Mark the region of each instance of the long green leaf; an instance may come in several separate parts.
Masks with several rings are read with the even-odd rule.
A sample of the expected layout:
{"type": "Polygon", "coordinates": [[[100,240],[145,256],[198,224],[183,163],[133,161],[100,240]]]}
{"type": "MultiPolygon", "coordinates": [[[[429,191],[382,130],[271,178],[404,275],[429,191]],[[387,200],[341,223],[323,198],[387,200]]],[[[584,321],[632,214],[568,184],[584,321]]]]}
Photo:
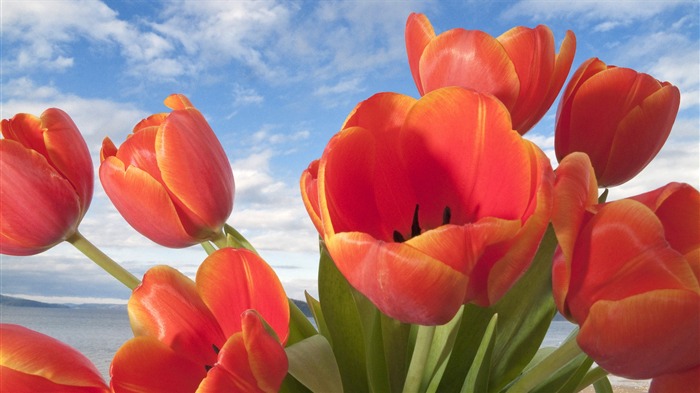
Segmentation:
{"type": "Polygon", "coordinates": [[[461,393],[476,393],[488,391],[489,378],[491,366],[491,358],[495,342],[498,314],[495,314],[491,319],[476,354],[462,387],[461,393]]]}
{"type": "Polygon", "coordinates": [[[286,348],[286,352],[289,360],[289,372],[294,378],[313,392],[321,393],[324,392],[343,392],[343,386],[338,367],[332,350],[327,340],[322,335],[317,334],[299,342],[286,348]]]}
{"type": "Polygon", "coordinates": [[[287,345],[291,345],[311,336],[318,334],[318,332],[310,322],[306,316],[291,299],[289,300],[290,316],[289,337],[287,341],[287,345]]]}

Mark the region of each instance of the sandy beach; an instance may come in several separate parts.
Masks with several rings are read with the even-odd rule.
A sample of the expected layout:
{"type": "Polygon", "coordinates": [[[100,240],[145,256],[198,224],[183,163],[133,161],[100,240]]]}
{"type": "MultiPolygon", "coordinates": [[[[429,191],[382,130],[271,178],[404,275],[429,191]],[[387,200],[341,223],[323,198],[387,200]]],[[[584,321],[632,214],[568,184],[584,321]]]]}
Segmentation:
{"type": "MultiPolygon", "coordinates": [[[[648,386],[625,386],[613,385],[613,393],[648,393],[648,386]]],[[[594,387],[589,387],[581,391],[581,393],[595,393],[594,387]]]]}

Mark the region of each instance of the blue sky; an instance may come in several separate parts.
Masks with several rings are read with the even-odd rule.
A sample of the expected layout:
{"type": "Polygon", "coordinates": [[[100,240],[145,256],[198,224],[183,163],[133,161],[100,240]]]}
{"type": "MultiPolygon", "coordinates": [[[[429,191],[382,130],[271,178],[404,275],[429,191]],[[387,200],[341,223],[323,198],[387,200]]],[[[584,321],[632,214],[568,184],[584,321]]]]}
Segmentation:
{"type": "MultiPolygon", "coordinates": [[[[681,109],[669,140],[659,155],[636,179],[611,191],[611,200],[654,189],[671,181],[683,181],[699,188],[700,72],[700,14],[698,1],[465,1],[461,2],[365,1],[248,1],[43,0],[3,0],[0,6],[2,53],[0,76],[0,116],[7,119],[22,111],[38,115],[48,107],[59,107],[70,114],[87,139],[97,168],[100,142],[106,135],[119,144],[141,118],[166,110],[161,101],[171,93],[185,93],[208,119],[231,160],[237,188],[233,214],[228,222],[244,233],[276,270],[291,297],[302,298],[304,289],[316,294],[317,236],[304,210],[298,190],[298,178],[310,161],[320,156],[327,140],[336,132],[355,104],[382,90],[417,96],[405,55],[403,30],[409,12],[425,12],[438,33],[454,27],[484,30],[496,37],[514,26],[546,24],[553,30],[558,47],[567,29],[576,33],[578,46],[573,69],[591,57],[647,73],[681,88],[681,109]]],[[[0,293],[51,301],[125,301],[130,292],[66,243],[33,258],[0,256],[0,293]]],[[[139,277],[154,264],[170,264],[192,276],[206,254],[198,247],[172,251],[157,246],[131,229],[113,208],[96,179],[95,199],[80,229],[85,236],[139,277]]],[[[553,159],[554,107],[527,137],[535,141],[553,159]]]]}

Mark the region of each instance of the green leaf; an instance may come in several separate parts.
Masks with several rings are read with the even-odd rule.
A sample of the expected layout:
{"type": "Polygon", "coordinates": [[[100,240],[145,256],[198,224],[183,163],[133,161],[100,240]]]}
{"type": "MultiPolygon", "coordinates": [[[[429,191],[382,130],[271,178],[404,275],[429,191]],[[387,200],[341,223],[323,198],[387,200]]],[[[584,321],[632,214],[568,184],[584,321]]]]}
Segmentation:
{"type": "Polygon", "coordinates": [[[578,391],[578,387],[582,379],[583,379],[593,363],[593,360],[584,354],[581,354],[571,361],[555,372],[546,380],[529,392],[534,393],[574,393],[578,391]]]}
{"type": "Polygon", "coordinates": [[[225,223],[224,227],[224,231],[227,236],[227,242],[231,247],[238,248],[244,248],[249,250],[259,255],[257,251],[247,239],[233,227],[225,223]]]}
{"type": "Polygon", "coordinates": [[[453,318],[451,321],[443,325],[437,326],[426,366],[426,371],[425,378],[427,378],[428,391],[436,389],[443,375],[461,324],[464,307],[462,307],[453,318]]]}
{"type": "Polygon", "coordinates": [[[287,341],[288,346],[296,343],[304,339],[312,336],[318,334],[318,332],[310,322],[306,316],[290,298],[289,302],[290,314],[289,337],[287,341]]]}
{"type": "Polygon", "coordinates": [[[330,336],[325,320],[323,316],[323,312],[319,301],[312,297],[309,293],[305,291],[305,296],[310,309],[319,332],[327,338],[332,347],[332,341],[330,341],[330,336]]]}
{"type": "Polygon", "coordinates": [[[286,348],[285,350],[287,354],[289,362],[289,372],[295,379],[313,392],[343,392],[343,385],[333,351],[325,337],[319,334],[316,334],[286,348]]]}
{"type": "Polygon", "coordinates": [[[593,384],[596,393],[614,393],[612,387],[611,383],[607,377],[603,377],[605,378],[600,379],[593,384]]]}
{"type": "Polygon", "coordinates": [[[344,390],[348,392],[362,392],[369,391],[369,385],[367,377],[366,356],[362,320],[349,284],[336,267],[326,249],[322,245],[319,267],[319,299],[325,322],[327,326],[333,351],[341,374],[344,390]]]}
{"type": "Polygon", "coordinates": [[[411,334],[411,325],[398,321],[380,313],[379,315],[381,326],[382,341],[389,380],[391,392],[397,393],[402,391],[408,368],[410,358],[409,353],[409,342],[411,334]]]}
{"type": "Polygon", "coordinates": [[[498,313],[491,318],[476,354],[462,387],[461,393],[476,393],[488,391],[491,357],[495,343],[497,320],[498,322],[498,313]]]}

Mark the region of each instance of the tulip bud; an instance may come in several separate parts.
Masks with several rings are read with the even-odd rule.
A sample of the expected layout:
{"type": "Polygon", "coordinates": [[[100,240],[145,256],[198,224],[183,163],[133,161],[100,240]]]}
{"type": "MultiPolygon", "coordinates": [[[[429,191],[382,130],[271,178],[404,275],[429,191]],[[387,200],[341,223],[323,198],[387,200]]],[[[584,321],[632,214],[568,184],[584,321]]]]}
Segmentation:
{"type": "Polygon", "coordinates": [[[184,247],[212,239],[218,236],[233,207],[234,183],[232,171],[224,150],[202,114],[183,95],[171,95],[165,101],[166,106],[174,110],[168,114],[155,114],[137,124],[133,132],[121,146],[117,149],[109,138],[105,138],[101,152],[100,180],[107,194],[117,209],[133,228],[153,241],[167,247],[184,247]]]}
{"type": "Polygon", "coordinates": [[[578,151],[586,153],[590,157],[599,186],[608,187],[625,183],[641,172],[657,154],[667,139],[679,108],[680,94],[678,88],[667,82],[660,82],[649,75],[637,72],[631,69],[608,66],[595,57],[585,62],[575,73],[567,86],[558,108],[555,136],[555,149],[557,158],[560,162],[567,154],[578,151]]]}
{"type": "Polygon", "coordinates": [[[49,108],[38,117],[28,114],[18,114],[9,120],[2,120],[1,127],[4,139],[0,140],[0,253],[12,255],[33,255],[44,251],[65,240],[75,233],[91,202],[93,191],[94,174],[91,158],[86,143],[69,115],[59,109],[49,108]]]}
{"type": "Polygon", "coordinates": [[[568,31],[558,54],[555,54],[554,38],[550,29],[542,24],[534,28],[516,27],[495,38],[482,31],[475,30],[453,29],[436,36],[431,24],[425,15],[413,13],[407,19],[405,38],[409,64],[416,85],[421,95],[441,87],[459,86],[494,95],[507,107],[511,115],[513,128],[522,135],[534,126],[544,115],[550,107],[564,84],[574,58],[576,43],[574,33],[568,31]]]}

